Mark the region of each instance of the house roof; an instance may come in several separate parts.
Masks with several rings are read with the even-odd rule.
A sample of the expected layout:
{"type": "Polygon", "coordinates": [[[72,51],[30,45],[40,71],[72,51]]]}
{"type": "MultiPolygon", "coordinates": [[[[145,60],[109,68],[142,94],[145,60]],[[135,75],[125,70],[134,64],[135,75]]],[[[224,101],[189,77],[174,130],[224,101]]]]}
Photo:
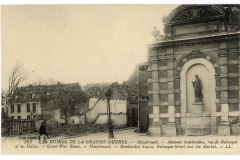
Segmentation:
{"type": "Polygon", "coordinates": [[[60,99],[65,102],[65,101],[69,101],[73,100],[77,101],[81,101],[82,96],[84,96],[83,92],[81,89],[80,85],[77,83],[64,84],[58,83],[59,84],[49,85],[42,85],[32,86],[34,85],[25,86],[17,88],[12,97],[11,98],[10,102],[19,102],[36,101],[40,101],[44,99],[48,100],[55,99],[60,99]]]}

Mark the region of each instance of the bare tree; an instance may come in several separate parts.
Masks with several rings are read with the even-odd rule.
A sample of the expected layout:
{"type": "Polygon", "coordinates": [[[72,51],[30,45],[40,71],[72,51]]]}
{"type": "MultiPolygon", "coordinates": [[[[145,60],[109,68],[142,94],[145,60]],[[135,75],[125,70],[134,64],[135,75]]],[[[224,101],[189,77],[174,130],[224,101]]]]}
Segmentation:
{"type": "Polygon", "coordinates": [[[58,83],[59,81],[55,79],[51,78],[49,79],[44,83],[47,85],[53,85],[58,83]]]}
{"type": "Polygon", "coordinates": [[[105,93],[106,91],[110,86],[110,84],[106,83],[96,83],[92,84],[87,84],[86,87],[85,85],[83,89],[88,96],[92,98],[94,97],[95,98],[101,98],[105,97],[105,93]]]}
{"type": "Polygon", "coordinates": [[[27,73],[23,70],[23,68],[21,64],[16,64],[13,69],[9,77],[9,94],[12,96],[14,92],[21,83],[28,77],[27,73]]]}

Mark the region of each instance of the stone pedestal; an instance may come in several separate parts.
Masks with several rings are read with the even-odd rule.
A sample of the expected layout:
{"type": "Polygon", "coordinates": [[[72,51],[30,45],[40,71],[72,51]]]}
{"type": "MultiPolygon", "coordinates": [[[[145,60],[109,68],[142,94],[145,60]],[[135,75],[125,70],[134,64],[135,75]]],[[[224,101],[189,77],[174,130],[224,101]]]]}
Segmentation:
{"type": "Polygon", "coordinates": [[[176,127],[177,133],[177,135],[182,135],[182,129],[181,125],[177,125],[176,127]]]}
{"type": "Polygon", "coordinates": [[[174,123],[168,123],[167,125],[166,132],[166,136],[171,137],[173,137],[177,135],[177,133],[176,124],[174,123]]]}
{"type": "Polygon", "coordinates": [[[218,129],[218,135],[223,136],[230,136],[230,125],[228,121],[224,121],[226,122],[223,121],[221,122],[220,123],[218,129]]]}
{"type": "Polygon", "coordinates": [[[204,106],[202,102],[194,102],[193,105],[193,113],[187,113],[186,116],[186,126],[185,133],[186,135],[199,136],[207,135],[211,134],[211,130],[210,125],[211,124],[210,119],[210,115],[206,114],[208,113],[203,113],[203,108],[204,106]]]}
{"type": "MultiPolygon", "coordinates": [[[[172,137],[177,135],[177,132],[175,120],[175,106],[170,106],[172,105],[168,106],[168,111],[169,117],[166,129],[166,136],[172,137]]],[[[170,99],[169,102],[171,102],[170,99]]],[[[172,101],[174,101],[173,99],[172,101]]]]}
{"type": "Polygon", "coordinates": [[[238,124],[231,124],[230,127],[230,131],[231,135],[233,135],[237,136],[238,134],[238,124]]]}
{"type": "Polygon", "coordinates": [[[199,127],[197,128],[186,128],[185,133],[186,135],[191,136],[200,136],[209,135],[211,133],[210,128],[199,127]]]}
{"type": "Polygon", "coordinates": [[[203,102],[194,102],[193,105],[193,113],[201,113],[205,110],[203,110],[204,107],[203,102]]]}
{"type": "Polygon", "coordinates": [[[161,127],[160,122],[155,122],[149,127],[148,131],[148,135],[152,137],[157,137],[161,136],[161,127]]]}
{"type": "Polygon", "coordinates": [[[229,114],[228,111],[229,113],[229,108],[228,104],[221,104],[221,121],[218,128],[218,135],[223,136],[228,136],[232,133],[231,132],[228,114],[229,114]]]}

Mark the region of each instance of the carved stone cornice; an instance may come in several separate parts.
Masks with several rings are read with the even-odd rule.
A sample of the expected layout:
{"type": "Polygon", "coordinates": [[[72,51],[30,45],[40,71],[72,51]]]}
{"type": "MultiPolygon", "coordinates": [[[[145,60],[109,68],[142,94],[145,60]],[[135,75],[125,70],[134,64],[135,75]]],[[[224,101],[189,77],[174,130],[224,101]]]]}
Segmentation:
{"type": "Polygon", "coordinates": [[[240,31],[232,33],[217,33],[213,35],[205,36],[201,36],[189,38],[178,39],[174,40],[162,41],[158,43],[150,44],[147,46],[151,48],[162,47],[172,47],[181,46],[190,45],[207,44],[212,43],[227,42],[231,40],[239,40],[240,38],[240,31]]]}

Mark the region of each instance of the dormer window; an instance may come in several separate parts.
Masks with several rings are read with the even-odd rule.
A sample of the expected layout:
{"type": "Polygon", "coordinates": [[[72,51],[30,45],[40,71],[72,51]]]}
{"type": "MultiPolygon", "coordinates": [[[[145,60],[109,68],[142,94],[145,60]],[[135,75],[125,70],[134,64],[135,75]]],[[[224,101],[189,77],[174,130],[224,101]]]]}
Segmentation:
{"type": "Polygon", "coordinates": [[[15,102],[18,97],[16,94],[14,97],[15,102]]]}

